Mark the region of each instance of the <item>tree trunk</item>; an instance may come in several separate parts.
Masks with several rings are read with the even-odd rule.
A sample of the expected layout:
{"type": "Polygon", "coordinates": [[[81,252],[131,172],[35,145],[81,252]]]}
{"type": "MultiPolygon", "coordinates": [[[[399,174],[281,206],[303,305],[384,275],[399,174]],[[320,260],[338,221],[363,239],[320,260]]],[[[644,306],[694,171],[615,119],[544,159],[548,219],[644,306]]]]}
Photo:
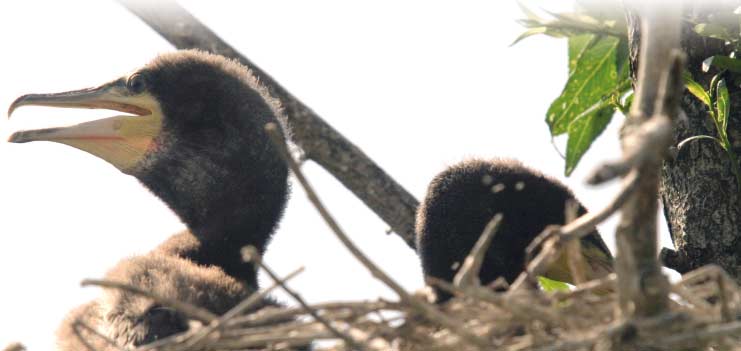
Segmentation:
{"type": "MultiPolygon", "coordinates": [[[[707,264],[718,264],[741,283],[741,193],[732,170],[732,164],[723,149],[716,143],[706,138],[689,142],[673,157],[663,162],[660,194],[669,228],[676,250],[663,250],[662,258],[667,266],[683,273],[707,264]]],[[[687,69],[696,81],[707,89],[713,76],[719,72],[715,67],[704,73],[701,66],[704,59],[718,54],[727,55],[733,49],[720,40],[700,36],[693,31],[694,23],[723,23],[727,26],[732,25],[738,34],[738,15],[732,14],[739,4],[728,0],[708,2],[694,2],[684,10],[690,21],[683,22],[682,47],[687,56],[687,69]]],[[[677,119],[674,134],[674,145],[691,136],[702,135],[718,136],[706,106],[686,90],[681,105],[688,118],[677,119]]],[[[728,134],[736,154],[741,154],[741,90],[739,86],[740,79],[725,75],[731,98],[730,118],[728,125],[728,134]]],[[[637,21],[629,15],[631,59],[632,67],[637,67],[636,61],[640,29],[637,21]]]]}

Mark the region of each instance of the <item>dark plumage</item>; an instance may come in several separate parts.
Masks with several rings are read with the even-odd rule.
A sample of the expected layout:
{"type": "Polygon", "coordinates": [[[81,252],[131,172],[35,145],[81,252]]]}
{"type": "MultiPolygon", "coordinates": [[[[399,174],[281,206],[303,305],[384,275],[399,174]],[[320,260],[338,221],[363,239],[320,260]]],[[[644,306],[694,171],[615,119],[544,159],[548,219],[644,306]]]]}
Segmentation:
{"type": "Polygon", "coordinates": [[[282,116],[277,103],[246,68],[223,57],[196,51],[184,51],[178,53],[162,55],[139,71],[139,78],[148,90],[161,104],[163,115],[162,132],[154,139],[155,151],[148,153],[138,165],[128,171],[168,205],[185,223],[199,241],[184,240],[180,246],[170,245],[171,252],[204,265],[216,264],[228,274],[241,279],[256,287],[257,281],[253,265],[242,262],[239,250],[244,245],[254,245],[262,254],[283,212],[288,195],[287,168],[264,131],[265,123],[282,121],[282,116]]]}
{"type": "MultiPolygon", "coordinates": [[[[450,282],[479,237],[487,223],[498,213],[503,213],[503,220],[485,256],[480,275],[481,284],[487,284],[502,276],[510,283],[524,270],[525,248],[547,225],[564,223],[566,201],[574,198],[572,192],[558,181],[526,167],[517,161],[504,159],[486,160],[468,160],[450,167],[435,177],[430,184],[425,199],[418,210],[416,222],[417,244],[422,263],[424,274],[450,282]]],[[[582,239],[583,249],[593,274],[600,275],[610,271],[611,255],[598,233],[594,232],[582,239]]],[[[548,275],[553,279],[570,282],[571,278],[565,267],[552,267],[548,275]]],[[[435,288],[439,303],[446,301],[451,295],[435,288]]],[[[579,215],[587,210],[579,203],[579,215]]]]}
{"type": "MultiPolygon", "coordinates": [[[[43,105],[73,107],[100,107],[134,113],[138,116],[119,116],[71,127],[17,132],[9,141],[18,142],[45,140],[65,143],[103,158],[124,172],[135,177],[173,210],[190,230],[174,236],[149,254],[123,260],[107,274],[107,279],[125,282],[165,296],[194,304],[218,314],[223,313],[257,289],[257,274],[254,266],[242,261],[239,249],[251,244],[262,254],[284,210],[288,195],[287,168],[264,131],[264,124],[271,122],[284,123],[278,104],[245,67],[219,56],[197,51],[182,51],[160,56],[135,73],[94,89],[59,94],[27,95],[16,100],[9,111],[23,105],[43,105]]],[[[78,317],[125,346],[138,346],[187,329],[189,321],[182,315],[139,296],[116,290],[105,290],[103,297],[73,311],[58,333],[62,350],[84,350],[85,344],[72,332],[72,321],[78,317]]],[[[99,351],[110,347],[88,332],[83,332],[99,351]]]]}

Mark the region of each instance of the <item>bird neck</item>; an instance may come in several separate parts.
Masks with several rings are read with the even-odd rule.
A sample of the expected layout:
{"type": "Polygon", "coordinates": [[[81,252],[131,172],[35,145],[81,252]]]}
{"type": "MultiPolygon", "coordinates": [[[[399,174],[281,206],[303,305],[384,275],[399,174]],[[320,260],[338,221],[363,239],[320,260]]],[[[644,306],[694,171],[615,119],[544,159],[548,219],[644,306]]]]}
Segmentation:
{"type": "Polygon", "coordinates": [[[228,146],[214,147],[212,152],[202,149],[192,152],[184,145],[163,146],[179,151],[175,153],[164,152],[169,158],[159,160],[144,174],[138,176],[139,180],[170,207],[186,225],[197,241],[197,245],[182,249],[175,253],[199,264],[219,266],[228,274],[257,288],[256,274],[254,265],[242,261],[240,250],[243,246],[253,245],[262,255],[283,212],[288,196],[288,169],[269,144],[239,152],[226,152],[228,146]]]}

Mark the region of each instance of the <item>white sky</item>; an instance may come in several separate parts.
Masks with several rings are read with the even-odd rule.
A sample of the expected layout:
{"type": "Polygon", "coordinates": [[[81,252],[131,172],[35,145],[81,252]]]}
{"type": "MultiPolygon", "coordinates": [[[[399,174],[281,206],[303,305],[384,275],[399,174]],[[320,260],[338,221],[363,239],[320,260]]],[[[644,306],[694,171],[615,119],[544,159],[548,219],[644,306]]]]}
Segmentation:
{"type": "MultiPolygon", "coordinates": [[[[270,1],[183,1],[184,5],[215,31],[269,73],[356,144],[420,200],[430,179],[445,167],[470,156],[511,156],[563,180],[563,163],[551,145],[544,118],[549,102],[559,94],[567,77],[565,41],[542,37],[531,38],[513,47],[508,46],[522,30],[513,20],[522,17],[514,1],[375,1],[362,4],[339,1],[270,1]]],[[[122,257],[147,251],[183,227],[176,217],[133,178],[122,174],[106,162],[78,150],[54,143],[9,144],[0,140],[0,275],[2,279],[0,306],[0,347],[17,339],[34,350],[53,349],[55,327],[69,309],[98,295],[97,288],[79,288],[80,279],[100,277],[122,257]]],[[[172,50],[171,46],[113,1],[39,1],[0,2],[0,44],[3,48],[0,69],[0,111],[24,93],[62,91],[96,85],[143,65],[158,53],[172,50]]],[[[304,264],[307,271],[291,283],[309,301],[368,299],[393,295],[370,276],[339,244],[309,204],[296,181],[288,210],[267,254],[265,262],[284,274],[304,264]]],[[[387,226],[321,168],[309,162],[304,169],[339,222],[369,256],[408,289],[415,290],[423,285],[417,257],[394,235],[384,235],[387,226]]],[[[595,189],[582,186],[584,177],[600,159],[618,157],[617,129],[623,118],[616,118],[570,179],[565,179],[588,208],[598,209],[610,199],[617,185],[595,189]]],[[[0,117],[0,138],[20,129],[55,126],[108,116],[111,112],[28,108],[18,110],[10,122],[0,117]]],[[[600,227],[607,244],[613,248],[615,217],[600,227]]],[[[550,10],[570,8],[568,2],[540,1],[550,10]]],[[[671,245],[663,223],[662,244],[671,245]]]]}

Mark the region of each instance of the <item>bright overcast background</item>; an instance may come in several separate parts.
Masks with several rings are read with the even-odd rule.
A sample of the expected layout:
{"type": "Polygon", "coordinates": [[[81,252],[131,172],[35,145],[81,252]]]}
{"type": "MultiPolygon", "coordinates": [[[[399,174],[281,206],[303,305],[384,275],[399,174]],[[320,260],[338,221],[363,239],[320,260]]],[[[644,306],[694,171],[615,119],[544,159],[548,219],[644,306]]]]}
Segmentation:
{"type": "MultiPolygon", "coordinates": [[[[513,157],[563,180],[563,162],[552,146],[544,118],[549,102],[559,94],[567,78],[566,41],[544,37],[533,37],[513,47],[508,46],[523,29],[514,21],[522,16],[514,1],[375,1],[363,3],[340,1],[262,1],[241,2],[183,1],[184,6],[293,93],[368,154],[420,200],[430,179],[442,169],[467,157],[513,157]]],[[[68,310],[100,294],[98,288],[79,288],[83,278],[99,278],[122,257],[144,253],[184,227],[165,205],[132,178],[121,173],[108,163],[81,151],[56,143],[10,144],[0,140],[0,292],[0,347],[11,341],[22,341],[33,351],[53,349],[55,328],[68,310]]],[[[56,92],[97,85],[143,65],[159,53],[174,50],[167,42],[113,1],[10,1],[0,3],[0,110],[4,110],[19,95],[35,92],[56,92]]],[[[293,195],[283,220],[267,252],[266,263],[283,274],[303,265],[307,271],[290,283],[310,301],[369,299],[394,296],[359,265],[336,240],[308,202],[295,180],[293,195]]],[[[321,168],[309,162],[303,168],[343,227],[371,258],[409,290],[424,286],[416,255],[395,235],[386,235],[387,225],[321,168]]],[[[619,156],[617,132],[623,117],[616,117],[570,178],[565,180],[588,208],[597,209],[609,202],[616,189],[615,185],[597,188],[583,186],[584,175],[601,160],[619,156]]],[[[0,133],[4,139],[14,130],[64,125],[112,115],[105,111],[64,110],[35,107],[19,109],[10,121],[0,118],[0,133]]],[[[615,217],[600,227],[607,244],[613,249],[615,217]]],[[[540,1],[528,3],[551,10],[570,9],[569,2],[540,1]]],[[[670,244],[662,221],[662,244],[670,244]]]]}

